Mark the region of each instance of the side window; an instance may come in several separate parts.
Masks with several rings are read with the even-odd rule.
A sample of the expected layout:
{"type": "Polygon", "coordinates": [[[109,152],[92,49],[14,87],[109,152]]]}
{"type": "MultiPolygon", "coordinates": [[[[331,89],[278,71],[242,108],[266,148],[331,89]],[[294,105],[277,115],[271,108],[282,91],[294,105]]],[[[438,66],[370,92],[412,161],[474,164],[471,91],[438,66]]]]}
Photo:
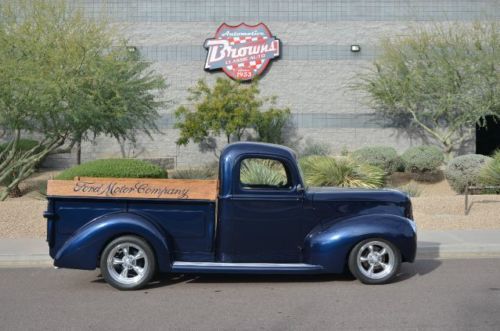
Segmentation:
{"type": "Polygon", "coordinates": [[[257,158],[246,158],[241,162],[240,171],[240,184],[243,189],[284,189],[291,188],[292,184],[289,174],[285,166],[282,162],[273,159],[257,158]]]}

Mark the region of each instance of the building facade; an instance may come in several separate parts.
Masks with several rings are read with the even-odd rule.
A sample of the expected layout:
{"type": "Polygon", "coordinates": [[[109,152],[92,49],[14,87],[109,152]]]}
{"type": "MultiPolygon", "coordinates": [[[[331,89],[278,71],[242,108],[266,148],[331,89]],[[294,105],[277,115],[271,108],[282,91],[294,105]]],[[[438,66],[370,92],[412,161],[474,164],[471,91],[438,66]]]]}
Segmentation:
{"type": "MultiPolygon", "coordinates": [[[[401,151],[412,145],[422,144],[422,140],[401,128],[389,127],[375,120],[363,94],[351,88],[352,83],[370,68],[379,51],[378,44],[381,38],[409,34],[413,26],[453,21],[470,22],[486,18],[500,19],[500,2],[496,0],[418,0],[412,1],[390,0],[304,0],[257,0],[253,1],[195,0],[101,0],[74,1],[73,6],[82,8],[89,17],[103,17],[119,28],[145,59],[153,62],[153,69],[165,76],[168,86],[163,95],[169,104],[163,111],[159,126],[163,134],[154,135],[154,140],[141,136],[136,146],[120,145],[112,139],[100,138],[83,146],[83,161],[97,158],[125,156],[144,158],[170,158],[170,163],[181,167],[212,161],[212,154],[202,154],[196,144],[178,148],[175,143],[178,133],[173,127],[174,121],[173,112],[180,105],[187,103],[188,88],[202,78],[210,82],[225,74],[221,72],[205,72],[204,65],[207,51],[203,46],[205,39],[213,38],[218,27],[223,23],[235,25],[243,22],[249,24],[266,23],[273,35],[281,40],[281,57],[270,64],[260,82],[262,95],[277,95],[278,105],[290,107],[298,141],[303,144],[306,140],[328,144],[334,153],[344,149],[353,150],[362,146],[378,144],[392,146],[401,151]],[[351,52],[351,45],[360,45],[361,52],[351,52]]],[[[474,137],[470,138],[469,150],[474,151],[474,137]]]]}

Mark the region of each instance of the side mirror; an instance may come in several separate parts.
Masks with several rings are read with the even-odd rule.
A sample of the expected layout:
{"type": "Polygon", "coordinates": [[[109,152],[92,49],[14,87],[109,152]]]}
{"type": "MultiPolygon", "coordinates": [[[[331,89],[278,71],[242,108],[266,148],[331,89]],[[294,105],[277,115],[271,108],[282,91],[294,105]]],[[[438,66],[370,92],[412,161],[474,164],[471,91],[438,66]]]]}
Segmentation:
{"type": "Polygon", "coordinates": [[[305,188],[301,185],[303,184],[298,184],[296,187],[297,192],[299,193],[303,193],[305,192],[305,188]]]}

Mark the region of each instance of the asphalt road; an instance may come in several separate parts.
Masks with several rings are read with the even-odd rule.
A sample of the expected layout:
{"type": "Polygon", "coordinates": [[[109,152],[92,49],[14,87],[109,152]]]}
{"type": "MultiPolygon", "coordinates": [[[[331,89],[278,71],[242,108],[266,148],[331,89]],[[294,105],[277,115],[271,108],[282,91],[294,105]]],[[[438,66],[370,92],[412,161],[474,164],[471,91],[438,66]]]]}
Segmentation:
{"type": "Polygon", "coordinates": [[[329,330],[372,329],[414,330],[418,329],[453,330],[500,330],[500,259],[475,259],[471,260],[437,260],[419,261],[412,265],[405,264],[396,282],[381,286],[366,286],[349,277],[225,276],[188,276],[164,277],[146,289],[134,292],[120,292],[110,287],[98,277],[99,272],[45,269],[0,269],[0,330],[69,330],[73,329],[168,330],[329,330]]]}

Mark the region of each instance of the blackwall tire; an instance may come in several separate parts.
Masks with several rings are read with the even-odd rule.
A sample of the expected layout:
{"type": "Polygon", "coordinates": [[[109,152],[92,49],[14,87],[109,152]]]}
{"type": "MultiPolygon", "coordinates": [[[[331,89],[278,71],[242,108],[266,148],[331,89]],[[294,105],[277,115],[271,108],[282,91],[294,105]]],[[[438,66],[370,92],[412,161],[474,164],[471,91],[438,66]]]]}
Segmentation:
{"type": "Polygon", "coordinates": [[[389,283],[397,274],[401,265],[401,255],[399,249],[394,245],[388,241],[378,238],[372,238],[360,242],[353,248],[350,254],[348,263],[349,269],[354,276],[363,283],[368,284],[382,284],[389,283]]]}
{"type": "Polygon", "coordinates": [[[136,290],[142,288],[151,280],[155,273],[156,267],[155,255],[149,244],[144,240],[135,236],[123,236],[114,240],[108,244],[101,255],[100,266],[102,275],[108,284],[120,290],[136,290]]]}

